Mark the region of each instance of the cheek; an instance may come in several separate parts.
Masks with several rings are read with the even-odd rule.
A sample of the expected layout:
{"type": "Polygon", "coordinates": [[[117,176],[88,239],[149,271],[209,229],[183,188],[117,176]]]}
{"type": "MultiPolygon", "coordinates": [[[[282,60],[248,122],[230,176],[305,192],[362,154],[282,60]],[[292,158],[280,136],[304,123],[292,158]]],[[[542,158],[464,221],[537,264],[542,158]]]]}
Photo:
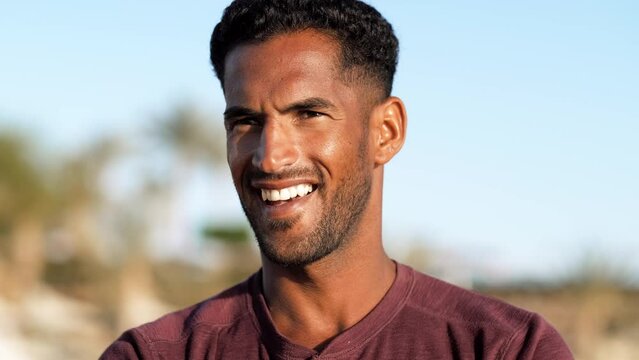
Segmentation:
{"type": "Polygon", "coordinates": [[[232,175],[235,181],[237,182],[248,162],[250,163],[253,152],[250,143],[246,141],[246,136],[227,136],[227,162],[232,175]]]}
{"type": "Polygon", "coordinates": [[[358,145],[361,133],[356,129],[345,126],[344,122],[350,120],[343,120],[338,122],[322,124],[324,126],[306,135],[301,144],[309,147],[317,153],[324,155],[348,156],[351,149],[356,149],[358,145]]]}
{"type": "Polygon", "coordinates": [[[339,149],[345,144],[341,144],[338,140],[334,138],[329,138],[325,137],[323,138],[317,137],[308,142],[312,150],[314,148],[316,153],[323,158],[334,158],[339,155],[343,153],[343,149],[339,149]]]}
{"type": "Polygon", "coordinates": [[[227,151],[227,162],[232,173],[234,172],[234,166],[237,161],[238,154],[237,143],[233,142],[231,138],[227,138],[227,145],[226,143],[227,151]]]}
{"type": "Polygon", "coordinates": [[[362,144],[361,133],[356,131],[351,132],[344,132],[334,133],[329,136],[325,136],[317,137],[308,143],[309,147],[317,157],[334,176],[341,177],[348,176],[356,168],[361,161],[363,154],[359,154],[363,148],[362,144]]]}

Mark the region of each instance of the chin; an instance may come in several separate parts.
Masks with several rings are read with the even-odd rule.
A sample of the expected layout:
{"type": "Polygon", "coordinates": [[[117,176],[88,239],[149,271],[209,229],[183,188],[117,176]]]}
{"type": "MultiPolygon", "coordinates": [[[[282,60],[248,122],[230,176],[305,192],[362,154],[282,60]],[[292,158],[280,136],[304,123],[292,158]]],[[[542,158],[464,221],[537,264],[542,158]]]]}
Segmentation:
{"type": "Polygon", "coordinates": [[[257,236],[258,245],[263,256],[273,263],[286,267],[303,267],[319,261],[334,252],[341,244],[337,244],[330,242],[312,242],[313,236],[308,234],[304,236],[293,238],[289,238],[284,241],[280,238],[269,239],[261,236],[257,236]]]}

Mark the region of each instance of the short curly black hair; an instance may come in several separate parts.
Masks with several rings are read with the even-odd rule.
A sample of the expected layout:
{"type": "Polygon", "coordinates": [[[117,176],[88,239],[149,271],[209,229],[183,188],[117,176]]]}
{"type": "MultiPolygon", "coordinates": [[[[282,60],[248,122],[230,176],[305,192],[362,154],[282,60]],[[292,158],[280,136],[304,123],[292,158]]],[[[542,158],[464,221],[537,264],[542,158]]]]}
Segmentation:
{"type": "Polygon", "coordinates": [[[366,79],[376,81],[386,98],[390,95],[398,59],[399,43],[391,26],[376,9],[359,0],[235,0],[225,9],[220,23],[215,26],[210,43],[210,58],[216,74],[224,89],[225,58],[237,45],[263,42],[277,35],[311,29],[315,29],[335,38],[341,46],[341,61],[342,69],[347,70],[355,69],[358,74],[366,79]]]}

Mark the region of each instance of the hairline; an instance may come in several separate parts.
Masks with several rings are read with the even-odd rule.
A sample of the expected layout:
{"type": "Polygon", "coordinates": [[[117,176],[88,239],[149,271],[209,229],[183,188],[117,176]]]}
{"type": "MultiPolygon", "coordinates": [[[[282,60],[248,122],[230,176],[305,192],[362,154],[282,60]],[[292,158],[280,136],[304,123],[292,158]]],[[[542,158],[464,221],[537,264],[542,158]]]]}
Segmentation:
{"type": "Polygon", "coordinates": [[[258,39],[248,39],[243,41],[239,41],[227,49],[223,62],[222,87],[222,92],[226,91],[226,85],[225,78],[227,70],[226,62],[230,54],[242,46],[259,45],[280,36],[284,36],[306,32],[313,32],[330,40],[334,43],[337,53],[333,54],[335,69],[339,75],[339,79],[346,84],[358,82],[358,86],[365,87],[367,84],[371,86],[376,94],[370,94],[370,107],[386,99],[391,94],[386,94],[385,86],[381,80],[377,78],[368,71],[365,64],[353,64],[347,67],[345,56],[346,52],[344,48],[345,44],[332,30],[323,28],[310,26],[309,27],[288,29],[272,33],[258,39]]]}

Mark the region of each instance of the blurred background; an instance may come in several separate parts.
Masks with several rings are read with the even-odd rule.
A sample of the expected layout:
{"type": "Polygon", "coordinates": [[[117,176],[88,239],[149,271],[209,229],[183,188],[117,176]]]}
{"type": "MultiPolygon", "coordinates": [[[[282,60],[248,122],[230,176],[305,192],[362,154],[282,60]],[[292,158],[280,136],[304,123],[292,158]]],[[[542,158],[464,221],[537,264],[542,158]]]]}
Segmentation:
{"type": "MultiPolygon", "coordinates": [[[[259,267],[258,252],[238,202],[225,161],[225,137],[222,124],[223,97],[208,61],[208,41],[227,1],[191,1],[184,3],[158,1],[60,2],[25,0],[0,4],[0,319],[0,359],[93,359],[124,330],[203,299],[247,277],[259,267]]],[[[408,143],[385,171],[384,236],[389,254],[419,270],[541,313],[560,330],[579,359],[639,359],[639,134],[639,47],[638,3],[634,1],[414,1],[369,1],[392,22],[402,45],[394,93],[405,100],[409,115],[408,143]]]]}

